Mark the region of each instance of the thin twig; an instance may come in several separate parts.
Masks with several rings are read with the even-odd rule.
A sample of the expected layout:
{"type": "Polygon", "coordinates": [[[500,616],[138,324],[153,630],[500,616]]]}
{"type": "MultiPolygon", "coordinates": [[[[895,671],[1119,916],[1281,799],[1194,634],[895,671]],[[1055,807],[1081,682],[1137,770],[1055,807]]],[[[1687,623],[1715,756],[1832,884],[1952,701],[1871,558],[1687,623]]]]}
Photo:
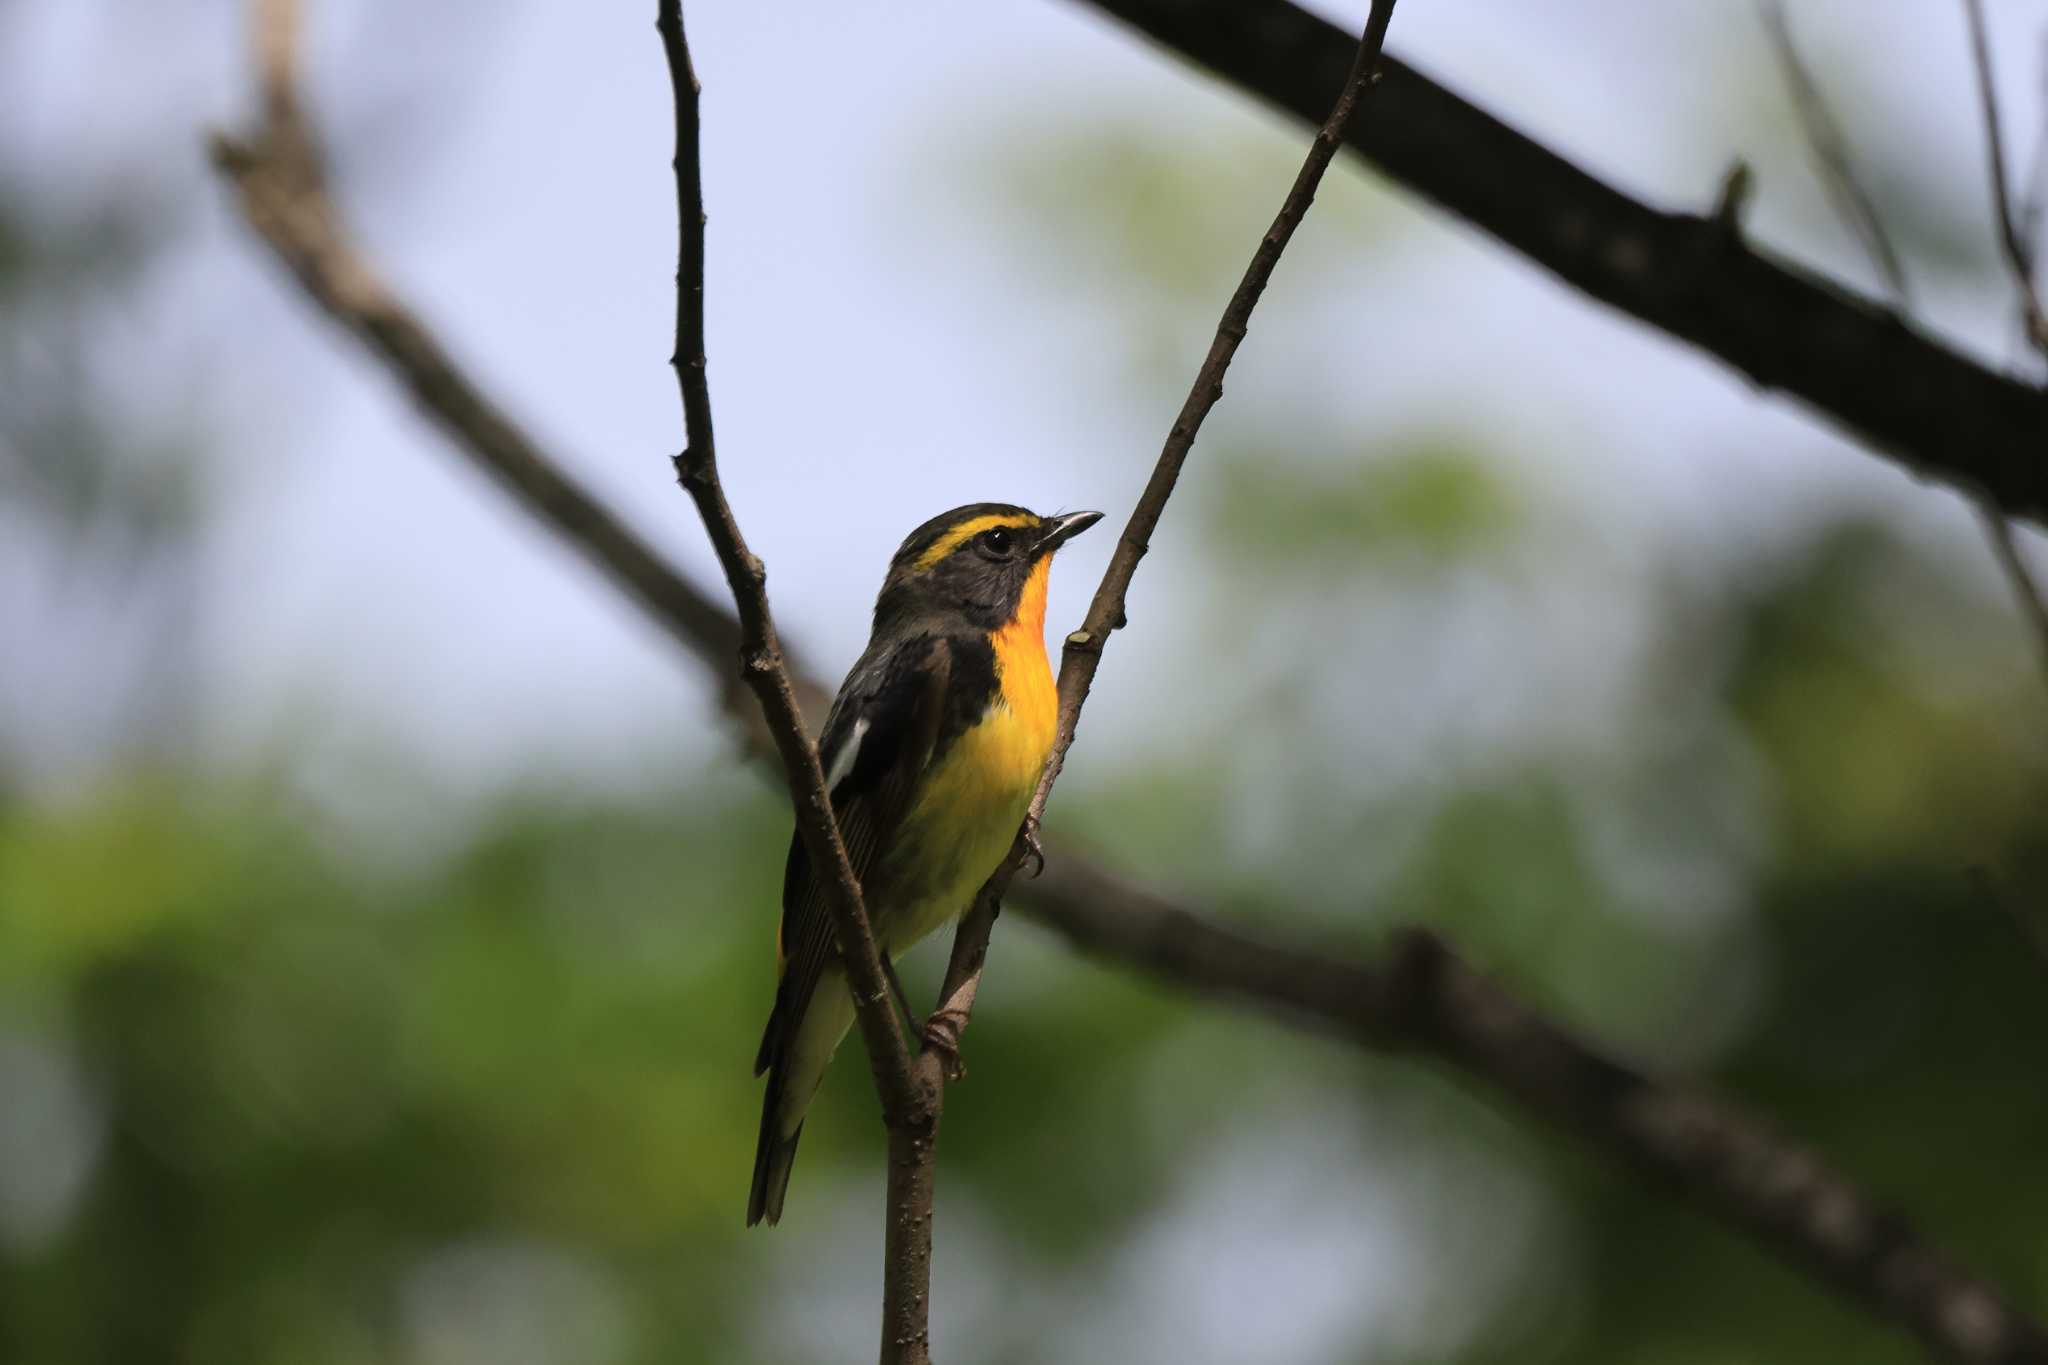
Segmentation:
{"type": "Polygon", "coordinates": [[[1848,140],[1802,58],[1791,31],[1783,0],[1759,0],[1760,17],[1785,75],[1810,156],[1837,211],[1874,265],[1888,290],[1902,308],[1910,303],[1904,264],[1874,204],[1854,170],[1848,140]]]}
{"type": "Polygon", "coordinates": [[[941,1021],[952,1025],[948,1042],[955,1045],[973,1001],[991,928],[1007,888],[1029,855],[1031,841],[1071,744],[1108,636],[1126,623],[1124,598],[1206,416],[1222,396],[1223,380],[1280,257],[1305,216],[1362,99],[1374,80],[1395,0],[1374,0],[1362,39],[1337,100],[1316,135],[1293,184],[1225,308],[1211,344],[1115,550],[1080,628],[1065,639],[1059,679],[1059,718],[1054,745],[1012,853],[984,887],[958,930],[941,997],[941,1021]]]}
{"type": "Polygon", "coordinates": [[[2027,335],[2033,348],[2048,354],[2048,323],[2035,287],[2033,251],[2023,237],[2012,204],[2003,134],[1990,59],[1988,31],[1981,0],[1962,0],[1969,27],[1982,118],[1987,144],[1987,157],[1993,207],[2003,256],[2013,277],[2027,335]]]}
{"type": "Polygon", "coordinates": [[[685,419],[687,446],[673,461],[678,480],[693,499],[723,567],[740,617],[740,672],[759,699],[784,766],[806,852],[826,892],[846,973],[888,1128],[928,1126],[933,1094],[920,1087],[856,878],[841,839],[815,745],[811,742],[780,648],[766,595],[764,566],[748,548],[719,480],[708,385],[704,331],[705,231],[700,158],[700,96],[678,0],[659,0],[657,19],[673,87],[679,232],[675,347],[670,361],[677,374],[685,419]]]}
{"type": "MultiPolygon", "coordinates": [[[[1318,949],[1257,941],[1103,873],[1077,852],[1053,849],[1047,872],[1022,894],[1021,913],[1061,932],[1086,951],[1205,997],[1269,1012],[1285,1022],[1370,1047],[1412,1049],[1493,1084],[1527,1113],[1584,1136],[1681,1190],[1718,1221],[1825,1282],[1872,1316],[1901,1322],[1953,1360],[2019,1365],[2048,1361],[2048,1335],[1986,1282],[1962,1270],[1858,1189],[1755,1119],[1725,1105],[1707,1110],[1714,1123],[1690,1126],[1672,1120],[1700,1103],[1690,1092],[1621,1066],[1449,955],[1431,951],[1432,939],[1409,937],[1387,967],[1376,969],[1318,949]],[[1883,1234],[1845,1242],[1836,1235],[1843,1225],[1883,1234]],[[1790,1182],[1760,1178],[1773,1171],[1799,1176],[1790,1182]],[[1586,1099],[1603,1092],[1611,1100],[1604,1109],[1586,1099]],[[1429,1006],[1410,1006],[1420,986],[1429,1006]],[[1401,964],[1438,964],[1426,973],[1401,964]]],[[[287,265],[310,299],[357,338],[434,418],[464,456],[484,470],[520,505],[584,554],[690,656],[724,677],[740,634],[737,620],[632,534],[457,369],[442,346],[384,287],[339,229],[323,189],[296,190],[269,160],[268,129],[245,141],[215,139],[214,158],[236,188],[249,223],[287,265]]],[[[799,691],[824,696],[816,679],[799,679],[799,691]]],[[[737,714],[742,703],[728,691],[725,705],[737,714]]]]}
{"type": "MultiPolygon", "coordinates": [[[[1010,855],[984,885],[958,927],[936,1009],[927,1023],[925,1058],[956,1058],[975,1000],[993,926],[1008,887],[1031,852],[1050,790],[1062,767],[1109,633],[1125,624],[1124,598],[1206,415],[1222,394],[1222,381],[1281,254],[1300,225],[1362,99],[1374,80],[1395,0],[1375,0],[1347,77],[1272,225],[1266,231],[1224,311],[1212,343],[1107,568],[1081,628],[1066,639],[1059,679],[1059,716],[1054,745],[1010,855]]],[[[893,1143],[890,1172],[892,1232],[901,1224],[905,1237],[904,1258],[929,1269],[933,1148],[895,1150],[893,1143]]],[[[897,1253],[892,1245],[890,1267],[894,1272],[897,1253]]]]}
{"type": "Polygon", "coordinates": [[[2042,108],[2040,124],[2036,132],[2032,162],[2018,212],[2018,233],[2025,250],[2025,259],[2031,263],[2038,260],[2043,213],[2048,207],[2048,33],[2044,33],[2037,52],[2037,96],[2042,108]]]}
{"type": "Polygon", "coordinates": [[[764,567],[745,545],[718,478],[704,347],[705,225],[701,183],[699,87],[691,60],[679,0],[659,0],[657,21],[671,73],[675,109],[679,244],[675,349],[671,359],[680,385],[687,432],[687,448],[674,460],[678,479],[694,500],[723,564],[741,617],[743,670],[758,692],[784,760],[810,860],[829,885],[841,960],[847,969],[888,1132],[889,1201],[885,1218],[884,1295],[879,1358],[883,1365],[923,1365],[928,1362],[929,1242],[933,1152],[943,1099],[943,1079],[926,1058],[913,1061],[851,865],[841,841],[817,753],[805,730],[767,608],[764,567]],[[907,1194],[899,1190],[900,1172],[910,1167],[914,1183],[907,1194]],[[906,1198],[922,1206],[922,1219],[905,1218],[906,1198]],[[901,1245],[922,1231],[922,1255],[901,1245]]]}

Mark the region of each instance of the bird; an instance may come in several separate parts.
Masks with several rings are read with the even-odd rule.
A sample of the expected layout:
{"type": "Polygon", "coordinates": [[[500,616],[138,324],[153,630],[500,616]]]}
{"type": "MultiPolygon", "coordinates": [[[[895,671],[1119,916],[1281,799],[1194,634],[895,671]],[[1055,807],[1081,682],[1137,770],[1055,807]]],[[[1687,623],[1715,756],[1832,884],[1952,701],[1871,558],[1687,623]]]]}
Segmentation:
{"type": "MultiPolygon", "coordinates": [[[[836,694],[818,749],[833,812],[898,1002],[910,1013],[892,966],[894,958],[962,912],[1012,847],[1054,742],[1058,698],[1043,639],[1049,569],[1056,550],[1102,518],[1092,510],[1042,517],[1019,506],[993,502],[961,506],[922,523],[896,550],[875,604],[870,641],[836,694]]],[[[754,1066],[768,1077],[747,1214],[747,1225],[779,1222],[805,1115],[855,1012],[823,885],[800,837],[791,837],[776,950],[777,990],[754,1066]]]]}

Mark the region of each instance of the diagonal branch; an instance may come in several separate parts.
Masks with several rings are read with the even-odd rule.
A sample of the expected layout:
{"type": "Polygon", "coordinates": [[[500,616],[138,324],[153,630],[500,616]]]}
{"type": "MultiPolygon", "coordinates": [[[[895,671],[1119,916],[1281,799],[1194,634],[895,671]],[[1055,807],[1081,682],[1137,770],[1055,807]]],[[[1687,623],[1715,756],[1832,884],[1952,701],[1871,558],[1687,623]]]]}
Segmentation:
{"type": "MultiPolygon", "coordinates": [[[[1793,396],[1845,429],[1872,453],[1894,460],[1917,476],[1988,494],[2008,516],[2048,517],[2048,462],[2041,459],[2041,433],[2048,428],[2048,394],[1977,364],[1934,341],[1888,311],[1817,275],[1766,256],[1704,215],[1663,213],[1628,196],[1389,56],[1373,121],[1352,129],[1346,143],[1385,174],[1512,248],[1574,288],[1720,359],[1753,383],[1793,396]]],[[[1348,34],[1286,0],[1085,0],[1247,93],[1303,119],[1318,119],[1339,86],[1352,48],[1348,34]]]]}
{"type": "Polygon", "coordinates": [[[1353,114],[1369,85],[1378,83],[1378,67],[1394,0],[1374,0],[1365,30],[1343,84],[1271,226],[1267,230],[1225,308],[1209,348],[1088,609],[1080,629],[1066,637],[1060,670],[1058,723],[1054,745],[1012,855],[983,888],[957,936],[942,998],[947,1016],[957,1007],[971,1006],[976,978],[1000,899],[1027,857],[1051,790],[1060,773],[1109,635],[1126,623],[1125,600],[1131,582],[1206,417],[1222,395],[1224,379],[1278,261],[1312,203],[1324,173],[1353,127],[1353,114]]]}
{"type": "Polygon", "coordinates": [[[1822,1159],[1726,1103],[1651,1075],[1590,1045],[1534,1010],[1426,930],[1397,930],[1380,966],[1246,936],[1068,857],[1050,868],[1033,891],[1033,914],[1082,950],[1160,977],[1196,995],[1259,1009],[1287,1022],[1377,1051],[1421,1051],[1483,1080],[1531,1112],[1681,1192],[1693,1205],[1773,1251],[1874,1317],[1898,1323],[1950,1360],[1980,1365],[2040,1365],[2048,1360],[2048,1333],[1986,1281],[1968,1271],[1822,1159]]]}
{"type": "MultiPolygon", "coordinates": [[[[1081,628],[1066,638],[1058,683],[1059,707],[1055,742],[1010,855],[980,890],[956,932],[938,1007],[927,1024],[927,1059],[935,1050],[955,1059],[975,999],[995,919],[1014,876],[1037,848],[1037,832],[1052,786],[1060,774],[1109,634],[1125,625],[1125,599],[1133,577],[1207,415],[1222,395],[1223,381],[1279,259],[1308,212],[1321,181],[1353,121],[1353,115],[1378,78],[1378,67],[1395,0],[1373,0],[1367,23],[1342,86],[1278,212],[1227,303],[1210,346],[1097,589],[1081,628]]],[[[891,1162],[892,1208],[899,1175],[907,1188],[920,1179],[925,1218],[905,1221],[906,1232],[922,1236],[921,1256],[929,1262],[931,1150],[926,1148],[918,1162],[891,1162]]]]}
{"type": "MultiPolygon", "coordinates": [[[[1320,949],[1254,939],[1104,873],[1075,852],[1055,853],[1045,876],[1030,884],[1021,909],[1090,953],[1223,1003],[1265,1011],[1289,1024],[1370,1048],[1412,1050],[1486,1081],[1529,1114],[1575,1134],[1682,1192],[1708,1215],[1842,1293],[1849,1302],[1878,1318],[1899,1322],[1949,1358],[1978,1365],[2039,1365],[2048,1359],[2048,1332],[1853,1184],[1752,1117],[1618,1063],[1468,966],[1435,939],[1410,930],[1378,969],[1320,949]]],[[[677,643],[715,674],[726,677],[740,633],[738,621],[638,539],[469,380],[342,234],[323,186],[301,181],[307,166],[278,150],[279,121],[273,114],[251,139],[214,141],[215,161],[239,192],[244,213],[316,304],[364,344],[469,459],[530,513],[580,551],[677,643]]],[[[822,697],[816,680],[797,677],[798,692],[822,697]]],[[[264,14],[290,13],[283,0],[270,0],[264,14]]]]}
{"type": "MultiPolygon", "coordinates": [[[[737,652],[741,631],[733,617],[678,574],[655,550],[546,454],[504,408],[480,390],[403,301],[393,294],[347,234],[328,193],[292,72],[297,7],[288,0],[269,0],[258,6],[257,62],[264,107],[264,120],[246,137],[215,136],[210,143],[211,158],[239,193],[243,213],[313,299],[378,357],[470,462],[492,479],[520,506],[586,558],[679,644],[713,664],[713,671],[728,685],[727,710],[739,714],[734,677],[722,664],[737,652]]],[[[807,710],[820,712],[829,695],[807,680],[797,687],[807,710]]],[[[756,717],[753,742],[767,739],[756,717]]]]}

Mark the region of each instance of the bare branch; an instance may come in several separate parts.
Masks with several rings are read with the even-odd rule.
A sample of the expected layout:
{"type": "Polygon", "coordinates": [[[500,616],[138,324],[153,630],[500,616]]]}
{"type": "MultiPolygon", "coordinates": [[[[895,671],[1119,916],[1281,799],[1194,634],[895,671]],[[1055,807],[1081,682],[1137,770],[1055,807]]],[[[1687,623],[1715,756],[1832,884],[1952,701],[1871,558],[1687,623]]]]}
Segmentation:
{"type": "Polygon", "coordinates": [[[1802,58],[1791,31],[1783,0],[1759,0],[1760,16],[1787,81],[1809,154],[1839,215],[1874,264],[1882,281],[1901,308],[1911,303],[1903,263],[1874,204],[1855,172],[1847,139],[1802,58]]]}
{"type": "MultiPolygon", "coordinates": [[[[1109,634],[1125,624],[1125,595],[1206,416],[1221,396],[1224,378],[1280,256],[1299,227],[1365,93],[1374,81],[1395,0],[1375,0],[1345,81],[1287,195],[1226,306],[1209,349],[1108,565],[1081,628],[1066,639],[1059,677],[1059,718],[1053,748],[1009,857],[981,889],[957,930],[937,1008],[926,1024],[926,1058],[941,1055],[955,1060],[975,1000],[993,926],[1010,883],[1037,846],[1036,833],[1053,783],[1057,780],[1109,634]]],[[[897,1152],[892,1145],[891,1175],[892,1207],[913,1214],[921,1198],[924,1217],[903,1217],[905,1231],[924,1235],[923,1259],[929,1261],[932,1150],[897,1152]],[[900,1179],[905,1196],[900,1204],[896,1196],[900,1179]]]]}
{"type": "Polygon", "coordinates": [[[1345,954],[1287,946],[1234,931],[1068,857],[1053,865],[1030,892],[1031,913],[1081,949],[1168,981],[1196,994],[1263,1010],[1293,1024],[1380,1051],[1420,1051],[1485,1080],[1529,1111],[1676,1188],[1704,1212],[1776,1252],[1865,1311],[1908,1328],[1933,1350],[1970,1365],[2035,1365],[2048,1360],[2048,1334],[1986,1281],[1966,1270],[1825,1162],[1728,1104],[1664,1080],[1598,1050],[1531,1008],[1424,929],[1397,930],[1379,967],[1345,960],[1345,954]]]}
{"type": "Polygon", "coordinates": [[[2003,256],[2014,278],[2026,332],[2032,347],[2048,355],[2048,317],[2044,315],[2035,286],[2033,253],[2019,226],[2010,193],[2003,133],[1990,61],[1988,33],[1981,0],[1962,0],[1969,27],[1981,113],[1985,131],[1993,207],[2003,256]]]}
{"type": "Polygon", "coordinates": [[[1110,561],[1080,629],[1066,637],[1059,678],[1059,718],[1053,749],[1010,857],[984,887],[958,932],[941,999],[940,1021],[951,1026],[948,1042],[955,1043],[971,1004],[988,937],[1003,894],[1028,856],[1052,786],[1060,773],[1109,635],[1126,623],[1124,598],[1207,414],[1221,397],[1225,376],[1283,251],[1300,225],[1369,85],[1373,82],[1395,0],[1374,0],[1365,30],[1344,83],[1273,223],[1269,226],[1225,308],[1208,351],[1110,561]]]}
{"type": "Polygon", "coordinates": [[[2042,107],[2041,123],[2036,132],[2033,161],[2018,212],[2018,234],[2025,248],[2025,258],[2031,263],[2037,260],[2044,208],[2048,208],[2048,34],[2044,34],[2037,55],[2037,95],[2042,107]]]}
{"type": "Polygon", "coordinates": [[[674,91],[679,232],[676,343],[672,359],[682,394],[688,444],[674,462],[679,481],[693,498],[721,560],[740,615],[742,672],[757,693],[785,765],[807,853],[829,887],[842,964],[846,967],[888,1131],[889,1181],[880,1359],[883,1365],[921,1365],[929,1361],[928,1332],[932,1158],[944,1087],[927,1063],[913,1061],[858,886],[840,836],[816,749],[808,737],[769,614],[763,566],[747,548],[718,478],[707,378],[703,321],[705,227],[699,149],[699,94],[678,0],[659,0],[657,23],[668,59],[674,91]]]}
{"type": "Polygon", "coordinates": [[[674,461],[679,481],[693,499],[723,567],[739,613],[741,674],[758,698],[784,766],[804,847],[828,894],[842,960],[849,977],[859,1023],[889,1126],[917,1122],[930,1102],[919,1086],[857,882],[840,837],[815,745],[811,742],[780,648],[766,596],[764,567],[748,548],[719,481],[707,380],[703,321],[705,217],[702,200],[699,146],[699,91],[677,0],[659,0],[657,23],[670,69],[675,104],[679,245],[675,349],[672,356],[685,412],[687,447],[674,461]]]}

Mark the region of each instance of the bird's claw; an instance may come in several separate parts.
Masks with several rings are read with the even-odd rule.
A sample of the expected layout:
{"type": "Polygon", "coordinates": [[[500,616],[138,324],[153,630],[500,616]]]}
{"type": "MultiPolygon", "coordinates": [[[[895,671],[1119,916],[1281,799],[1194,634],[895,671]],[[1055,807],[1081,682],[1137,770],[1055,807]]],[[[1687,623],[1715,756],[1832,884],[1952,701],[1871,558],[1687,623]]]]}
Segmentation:
{"type": "Polygon", "coordinates": [[[964,1013],[948,1008],[942,1008],[931,1015],[924,1024],[922,1038],[924,1048],[939,1055],[942,1060],[948,1082],[957,1083],[965,1078],[967,1071],[960,1052],[962,1034],[966,1021],[964,1013]]]}
{"type": "Polygon", "coordinates": [[[1043,873],[1045,866],[1045,857],[1038,831],[1037,819],[1028,817],[1021,830],[1021,835],[1026,851],[1026,862],[1032,865],[1029,874],[1034,879],[1043,873]]]}

